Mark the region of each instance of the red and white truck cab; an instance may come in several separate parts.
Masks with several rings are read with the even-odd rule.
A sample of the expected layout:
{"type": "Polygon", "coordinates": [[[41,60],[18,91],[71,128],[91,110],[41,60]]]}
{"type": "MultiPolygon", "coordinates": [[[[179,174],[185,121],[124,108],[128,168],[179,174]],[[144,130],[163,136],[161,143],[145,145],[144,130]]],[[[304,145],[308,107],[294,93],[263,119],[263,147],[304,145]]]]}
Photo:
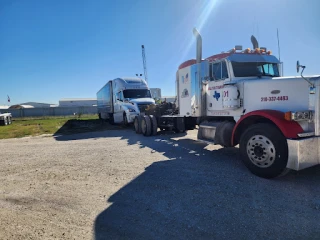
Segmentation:
{"type": "MultiPolygon", "coordinates": [[[[237,46],[229,51],[217,54],[202,60],[202,40],[198,31],[194,28],[194,33],[197,38],[197,58],[180,64],[176,80],[179,115],[187,118],[196,118],[199,125],[198,139],[204,141],[228,147],[239,146],[243,162],[253,174],[266,178],[272,178],[284,174],[288,169],[299,170],[319,164],[320,158],[320,75],[310,76],[302,76],[282,77],[282,65],[276,57],[266,48],[259,47],[256,39],[252,35],[253,50],[249,49],[242,50],[242,46],[237,46]]],[[[300,67],[305,68],[297,62],[297,72],[300,67]]]]}

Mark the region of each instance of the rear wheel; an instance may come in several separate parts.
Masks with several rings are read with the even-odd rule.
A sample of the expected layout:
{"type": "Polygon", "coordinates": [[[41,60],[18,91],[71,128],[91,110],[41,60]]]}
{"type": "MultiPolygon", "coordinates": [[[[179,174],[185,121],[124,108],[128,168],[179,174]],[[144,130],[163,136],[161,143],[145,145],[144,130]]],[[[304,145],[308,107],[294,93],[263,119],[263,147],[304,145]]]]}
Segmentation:
{"type": "Polygon", "coordinates": [[[157,131],[158,127],[157,124],[157,120],[155,116],[153,115],[148,116],[150,117],[152,128],[152,134],[150,135],[154,136],[157,135],[157,131]]]}
{"type": "Polygon", "coordinates": [[[134,127],[135,131],[137,134],[141,134],[141,125],[142,117],[139,115],[135,117],[134,122],[134,127]]]}
{"type": "Polygon", "coordinates": [[[6,117],[4,117],[4,125],[8,125],[8,118],[6,117]]]}
{"type": "Polygon", "coordinates": [[[251,126],[242,134],[240,141],[240,151],[243,162],[250,171],[254,174],[260,177],[265,178],[274,178],[278,176],[283,175],[287,172],[286,168],[288,160],[288,148],[286,139],[280,131],[274,126],[270,124],[263,123],[259,123],[251,126]]]}
{"type": "Polygon", "coordinates": [[[146,136],[150,136],[152,132],[151,123],[150,117],[147,115],[146,115],[142,117],[141,126],[141,130],[143,135],[146,136]]]}
{"type": "Polygon", "coordinates": [[[98,113],[98,116],[101,121],[102,117],[101,119],[101,113],[98,113]]]}

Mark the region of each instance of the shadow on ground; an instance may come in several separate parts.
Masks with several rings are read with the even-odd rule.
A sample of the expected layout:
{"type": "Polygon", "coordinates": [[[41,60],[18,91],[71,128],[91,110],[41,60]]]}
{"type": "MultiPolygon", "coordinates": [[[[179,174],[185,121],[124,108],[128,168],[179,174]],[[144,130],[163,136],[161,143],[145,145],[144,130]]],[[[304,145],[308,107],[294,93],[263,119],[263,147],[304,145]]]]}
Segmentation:
{"type": "Polygon", "coordinates": [[[127,141],[128,145],[138,144],[140,148],[149,147],[151,152],[159,152],[169,159],[153,163],[140,175],[118,191],[106,201],[113,204],[98,215],[94,224],[94,239],[100,239],[320,239],[320,167],[315,167],[298,172],[294,172],[278,179],[268,180],[256,177],[247,171],[239,159],[237,148],[212,150],[207,150],[207,145],[190,139],[183,138],[183,134],[179,135],[169,133],[151,137],[145,137],[135,134],[130,128],[122,131],[109,131],[81,134],[70,136],[60,136],[57,140],[65,141],[79,139],[114,137],[123,141],[127,141]]]}
{"type": "Polygon", "coordinates": [[[54,136],[58,141],[60,136],[74,134],[81,133],[98,131],[111,130],[117,130],[126,129],[130,128],[120,124],[118,125],[112,125],[107,122],[102,120],[96,119],[82,120],[72,119],[67,121],[64,125],[55,132],[53,136],[54,136]]]}

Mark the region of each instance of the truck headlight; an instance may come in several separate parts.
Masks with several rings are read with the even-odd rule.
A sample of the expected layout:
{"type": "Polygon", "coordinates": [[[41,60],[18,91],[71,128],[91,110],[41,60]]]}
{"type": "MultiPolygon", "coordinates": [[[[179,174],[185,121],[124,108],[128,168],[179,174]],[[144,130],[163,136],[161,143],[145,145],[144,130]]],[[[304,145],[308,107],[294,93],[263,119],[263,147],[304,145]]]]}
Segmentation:
{"type": "Polygon", "coordinates": [[[136,112],[135,109],[131,108],[129,108],[128,111],[131,112],[136,112]]]}
{"type": "Polygon", "coordinates": [[[314,111],[302,111],[292,112],[290,111],[285,113],[285,119],[289,121],[298,121],[313,120],[314,113],[312,112],[314,111]]]}

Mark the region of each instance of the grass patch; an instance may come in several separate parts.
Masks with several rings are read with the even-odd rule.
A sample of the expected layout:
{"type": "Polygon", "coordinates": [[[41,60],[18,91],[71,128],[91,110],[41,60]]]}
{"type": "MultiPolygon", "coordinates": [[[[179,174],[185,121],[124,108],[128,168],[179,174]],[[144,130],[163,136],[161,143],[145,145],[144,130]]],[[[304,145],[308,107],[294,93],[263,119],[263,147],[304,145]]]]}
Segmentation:
{"type": "Polygon", "coordinates": [[[112,126],[107,123],[100,120],[98,118],[96,115],[83,115],[80,117],[62,117],[51,117],[29,118],[14,119],[12,124],[7,126],[0,126],[0,139],[17,138],[28,136],[34,136],[44,134],[70,134],[82,132],[95,131],[111,129],[119,129],[121,126],[112,126]]]}

